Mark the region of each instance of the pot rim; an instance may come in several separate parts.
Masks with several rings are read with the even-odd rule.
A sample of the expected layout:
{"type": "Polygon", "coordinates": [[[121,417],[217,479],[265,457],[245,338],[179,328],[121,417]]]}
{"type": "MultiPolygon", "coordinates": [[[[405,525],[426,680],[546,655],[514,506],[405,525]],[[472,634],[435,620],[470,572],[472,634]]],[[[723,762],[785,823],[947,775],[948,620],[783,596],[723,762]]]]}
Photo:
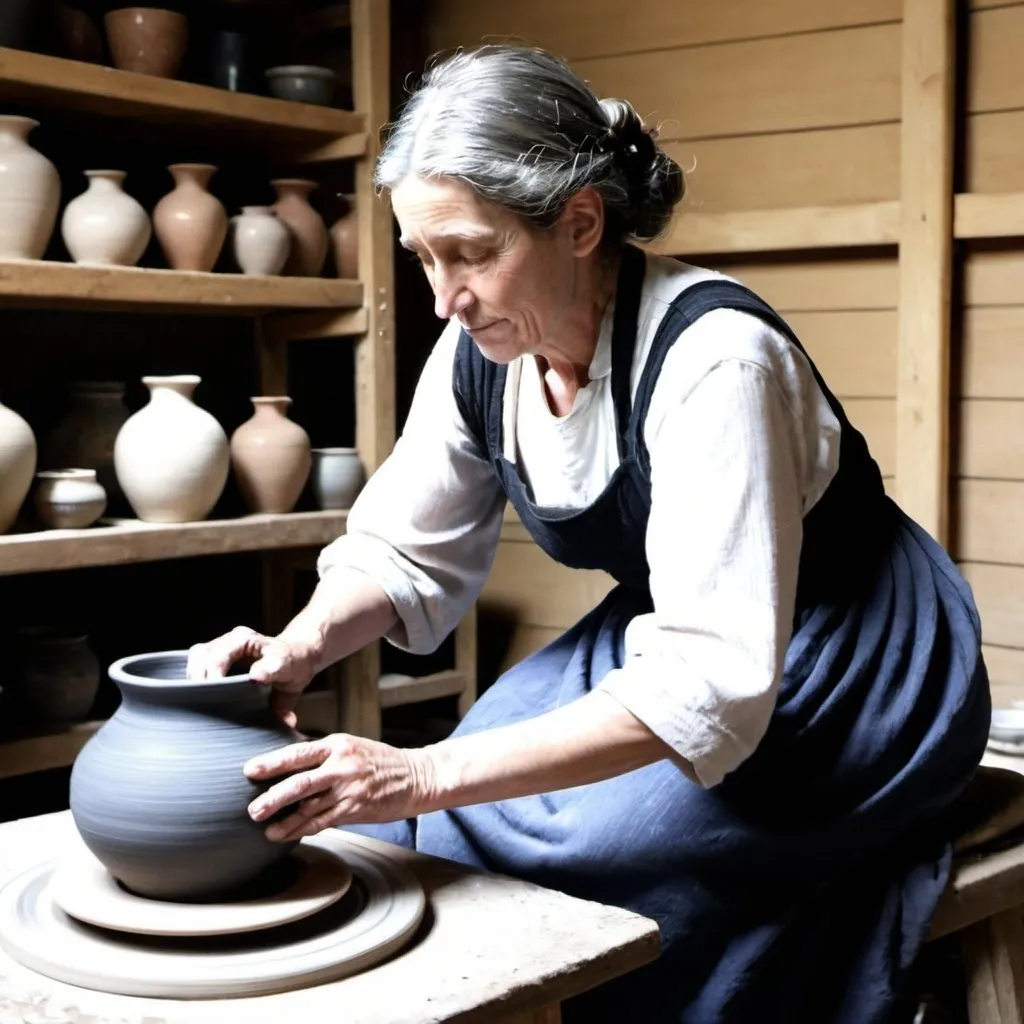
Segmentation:
{"type": "Polygon", "coordinates": [[[358,449],[353,447],[317,447],[311,449],[311,453],[321,455],[358,455],[358,449]]]}
{"type": "Polygon", "coordinates": [[[124,682],[139,688],[161,689],[168,686],[185,685],[206,690],[233,687],[243,682],[249,683],[255,687],[269,687],[270,684],[262,683],[252,679],[248,673],[225,676],[217,679],[197,680],[188,679],[184,674],[189,652],[187,649],[126,655],[112,663],[108,671],[110,678],[117,683],[124,682]],[[138,674],[137,670],[139,666],[167,660],[180,660],[182,664],[182,678],[159,678],[138,674]]]}

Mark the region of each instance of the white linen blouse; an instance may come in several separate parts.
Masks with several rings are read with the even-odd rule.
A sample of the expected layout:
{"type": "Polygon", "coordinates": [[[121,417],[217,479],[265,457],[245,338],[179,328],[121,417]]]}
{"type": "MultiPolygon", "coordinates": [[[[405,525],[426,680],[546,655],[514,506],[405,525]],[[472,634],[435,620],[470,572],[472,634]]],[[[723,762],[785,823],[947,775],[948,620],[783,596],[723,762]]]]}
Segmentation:
{"type": "MultiPolygon", "coordinates": [[[[779,333],[747,313],[723,309],[710,312],[680,334],[663,363],[643,425],[651,466],[652,506],[645,540],[654,612],[633,618],[625,634],[625,664],[598,684],[691,764],[699,785],[712,787],[750,755],[764,734],[772,715],[793,619],[804,516],[825,492],[838,466],[840,427],[801,352],[779,333]]],[[[449,634],[477,597],[490,569],[501,529],[505,496],[458,410],[453,389],[453,361],[461,325],[454,318],[444,329],[421,374],[404,429],[391,455],[367,483],[350,512],[347,533],[322,550],[317,571],[327,587],[337,566],[362,571],[378,583],[393,601],[399,621],[386,639],[413,653],[430,653],[449,634]]],[[[587,386],[579,389],[570,413],[556,417],[547,405],[535,359],[527,355],[510,364],[503,400],[504,455],[515,464],[535,504],[545,509],[578,509],[590,505],[606,486],[619,461],[611,383],[612,302],[604,316],[587,386]]],[[[634,398],[658,326],[674,296],[693,284],[722,274],[648,254],[630,382],[634,398]]]]}

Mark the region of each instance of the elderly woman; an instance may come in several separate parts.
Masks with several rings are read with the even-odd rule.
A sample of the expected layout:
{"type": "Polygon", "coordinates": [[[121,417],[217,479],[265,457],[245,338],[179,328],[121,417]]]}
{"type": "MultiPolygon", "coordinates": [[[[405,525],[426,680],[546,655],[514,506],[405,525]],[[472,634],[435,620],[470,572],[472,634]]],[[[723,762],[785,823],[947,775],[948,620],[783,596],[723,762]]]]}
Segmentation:
{"type": "Polygon", "coordinates": [[[278,709],[286,717],[316,672],[380,637],[415,653],[433,651],[476,599],[492,562],[507,500],[547,554],[569,567],[606,570],[620,584],[583,620],[490,686],[448,740],[408,751],[348,734],[291,746],[246,767],[251,777],[277,780],[250,810],[257,822],[300,800],[296,811],[267,830],[278,841],[342,826],[651,916],[661,926],[660,960],[567,1005],[567,1020],[615,1021],[684,1022],[882,1022],[892,1019],[950,866],[941,813],[968,781],[983,752],[991,708],[971,591],[941,548],[885,495],[877,464],[787,324],[753,293],[723,275],[644,253],[631,242],[655,237],[684,193],[683,175],[625,101],[599,100],[569,68],[543,51],[488,45],[434,66],[403,110],[378,163],[378,185],[389,192],[404,245],[422,264],[445,327],[424,368],[401,439],[352,508],[347,534],[323,550],[314,597],[278,637],[241,628],[192,650],[192,675],[221,675],[236,658],[252,659],[251,675],[274,685],[278,709]]]}

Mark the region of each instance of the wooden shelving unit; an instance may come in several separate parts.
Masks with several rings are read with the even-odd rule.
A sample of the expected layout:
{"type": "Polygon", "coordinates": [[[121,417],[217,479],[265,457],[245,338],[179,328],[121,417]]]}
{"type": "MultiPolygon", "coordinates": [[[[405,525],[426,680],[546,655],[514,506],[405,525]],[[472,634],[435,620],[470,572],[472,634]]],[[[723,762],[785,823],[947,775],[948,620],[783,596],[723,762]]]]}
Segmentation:
{"type": "MultiPolygon", "coordinates": [[[[395,438],[391,211],[376,197],[371,174],[378,151],[376,129],[390,117],[388,56],[390,24],[388,0],[354,0],[329,12],[332,29],[348,28],[351,38],[355,111],[286,102],[0,47],[0,102],[121,121],[151,130],[155,124],[183,137],[272,151],[276,160],[295,163],[354,160],[359,229],[360,280],[283,277],[257,278],[221,273],[188,273],[146,268],[99,268],[47,261],[0,261],[0,308],[103,310],[256,316],[256,355],[263,394],[288,394],[286,345],[305,338],[347,338],[355,349],[356,444],[368,474],[389,454],[395,438]]],[[[297,565],[310,566],[311,553],[344,532],[345,512],[305,512],[168,525],[109,519],[86,530],[56,530],[0,534],[0,576],[244,552],[263,552],[265,617],[269,629],[280,628],[293,612],[291,576],[297,565]]],[[[300,709],[300,726],[321,731],[342,730],[379,737],[381,708],[458,694],[461,714],[475,699],[475,616],[471,613],[457,630],[455,669],[421,677],[381,675],[377,644],[362,651],[327,673],[327,688],[306,694],[300,709]]],[[[0,736],[0,778],[68,765],[103,722],[82,722],[65,729],[0,736]]]]}

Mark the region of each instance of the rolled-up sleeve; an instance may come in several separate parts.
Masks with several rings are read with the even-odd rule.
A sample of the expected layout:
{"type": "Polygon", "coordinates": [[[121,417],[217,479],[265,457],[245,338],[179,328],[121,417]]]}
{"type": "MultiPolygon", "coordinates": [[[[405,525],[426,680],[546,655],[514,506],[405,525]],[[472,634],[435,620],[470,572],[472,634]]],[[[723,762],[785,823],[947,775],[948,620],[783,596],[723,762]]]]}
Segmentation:
{"type": "Polygon", "coordinates": [[[668,406],[648,444],[651,465],[652,505],[646,540],[654,612],[637,617],[627,629],[625,665],[607,675],[600,685],[691,765],[701,786],[714,786],[753,752],[766,730],[774,708],[793,620],[806,492],[807,439],[801,418],[764,365],[731,357],[713,365],[688,391],[668,406]]]}
{"type": "Polygon", "coordinates": [[[391,454],[367,482],[350,511],[346,533],[322,550],[317,566],[322,586],[329,587],[336,569],[356,570],[372,578],[391,599],[400,620],[386,638],[396,646],[418,654],[433,652],[473,604],[490,570],[499,536],[505,499],[493,467],[478,448],[459,411],[452,386],[453,360],[459,333],[458,323],[451,323],[442,333],[421,374],[404,428],[391,454]]]}

